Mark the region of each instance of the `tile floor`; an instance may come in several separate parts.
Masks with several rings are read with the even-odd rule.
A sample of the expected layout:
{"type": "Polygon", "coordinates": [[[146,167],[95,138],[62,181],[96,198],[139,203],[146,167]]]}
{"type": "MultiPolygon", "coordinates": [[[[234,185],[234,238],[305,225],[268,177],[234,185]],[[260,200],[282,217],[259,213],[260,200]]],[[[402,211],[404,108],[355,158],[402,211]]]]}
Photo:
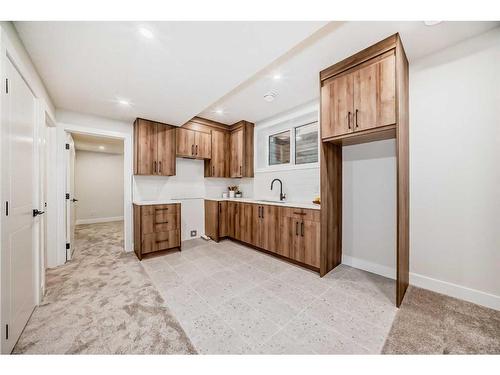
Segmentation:
{"type": "Polygon", "coordinates": [[[173,252],[145,259],[141,261],[168,306],[186,332],[200,354],[357,354],[380,353],[397,311],[394,302],[394,282],[383,277],[341,265],[321,279],[318,274],[228,240],[219,243],[192,240],[184,242],[182,252],[173,252]]]}

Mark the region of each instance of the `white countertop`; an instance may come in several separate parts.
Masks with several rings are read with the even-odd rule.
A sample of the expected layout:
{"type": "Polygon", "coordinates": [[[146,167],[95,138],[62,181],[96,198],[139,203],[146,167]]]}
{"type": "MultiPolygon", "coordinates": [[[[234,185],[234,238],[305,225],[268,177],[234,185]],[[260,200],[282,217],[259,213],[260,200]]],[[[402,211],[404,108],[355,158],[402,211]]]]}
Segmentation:
{"type": "Polygon", "coordinates": [[[138,205],[157,205],[170,204],[174,204],[181,203],[181,201],[179,200],[173,200],[165,199],[167,200],[163,200],[145,201],[133,201],[133,204],[138,205]]]}
{"type": "Polygon", "coordinates": [[[283,202],[262,200],[246,198],[220,198],[206,197],[205,200],[222,201],[231,201],[247,203],[251,203],[269,205],[274,205],[278,206],[298,208],[313,209],[320,210],[320,205],[312,203],[289,202],[287,201],[283,202]]]}

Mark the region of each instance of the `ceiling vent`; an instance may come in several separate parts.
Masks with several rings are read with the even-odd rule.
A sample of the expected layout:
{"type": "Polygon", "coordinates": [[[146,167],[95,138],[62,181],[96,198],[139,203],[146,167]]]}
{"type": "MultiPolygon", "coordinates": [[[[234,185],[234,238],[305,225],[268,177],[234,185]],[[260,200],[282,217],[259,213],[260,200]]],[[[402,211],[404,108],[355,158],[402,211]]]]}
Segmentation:
{"type": "Polygon", "coordinates": [[[275,100],[275,98],[279,95],[274,91],[270,91],[264,95],[264,100],[267,102],[271,102],[275,100]]]}

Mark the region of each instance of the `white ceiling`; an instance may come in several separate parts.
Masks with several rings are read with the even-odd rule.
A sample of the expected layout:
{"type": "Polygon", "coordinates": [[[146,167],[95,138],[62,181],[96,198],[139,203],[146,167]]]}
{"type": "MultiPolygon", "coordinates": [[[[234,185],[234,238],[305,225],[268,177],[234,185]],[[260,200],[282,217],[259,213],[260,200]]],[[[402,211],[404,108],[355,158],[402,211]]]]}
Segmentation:
{"type": "Polygon", "coordinates": [[[76,133],[71,133],[75,146],[75,150],[80,151],[87,151],[104,153],[117,154],[123,154],[124,150],[123,140],[114,138],[106,137],[101,137],[84,134],[76,133]]]}
{"type": "Polygon", "coordinates": [[[15,26],[57,108],[86,113],[122,120],[131,121],[136,117],[142,117],[177,125],[181,125],[261,70],[318,29],[324,26],[327,22],[150,22],[146,23],[128,22],[15,22],[15,26]],[[145,27],[153,33],[153,39],[146,38],[138,32],[139,27],[145,27]],[[131,106],[119,105],[118,100],[131,101],[131,106]]]}
{"type": "Polygon", "coordinates": [[[319,31],[266,69],[238,87],[199,115],[200,116],[227,123],[232,123],[242,119],[255,122],[268,118],[315,99],[319,96],[319,72],[325,68],[380,40],[397,32],[400,34],[410,63],[429,54],[500,25],[500,22],[444,22],[433,27],[426,26],[421,22],[347,22],[345,23],[333,23],[319,31]],[[264,101],[263,96],[271,90],[279,94],[273,102],[264,101]],[[225,110],[223,115],[217,115],[211,111],[216,108],[225,110]],[[278,72],[283,78],[276,82],[272,77],[278,72]]]}

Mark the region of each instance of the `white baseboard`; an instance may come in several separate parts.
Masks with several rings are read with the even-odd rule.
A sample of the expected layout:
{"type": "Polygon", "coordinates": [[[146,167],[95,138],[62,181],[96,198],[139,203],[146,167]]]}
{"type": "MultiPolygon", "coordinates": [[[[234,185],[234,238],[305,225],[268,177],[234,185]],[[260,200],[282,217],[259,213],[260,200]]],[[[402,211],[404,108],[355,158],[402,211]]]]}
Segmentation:
{"type": "Polygon", "coordinates": [[[101,223],[117,221],[123,221],[125,217],[121,216],[118,216],[120,217],[109,217],[101,218],[81,219],[77,219],[75,223],[76,225],[85,224],[101,223]]]}
{"type": "Polygon", "coordinates": [[[396,279],[396,270],[393,268],[368,261],[362,259],[349,256],[345,255],[342,255],[342,264],[344,264],[356,268],[380,275],[392,279],[396,279]]]}
{"type": "MultiPolygon", "coordinates": [[[[448,282],[436,279],[410,272],[410,278],[409,283],[414,286],[429,290],[449,296],[470,302],[500,311],[500,296],[484,292],[448,282]]],[[[342,255],[342,264],[343,264],[393,279],[396,279],[396,272],[393,268],[350,256],[342,255]]]]}
{"type": "Polygon", "coordinates": [[[500,296],[495,295],[484,292],[444,281],[413,273],[410,273],[410,284],[421,288],[431,290],[435,292],[443,294],[480,305],[497,310],[500,310],[500,296]]]}

